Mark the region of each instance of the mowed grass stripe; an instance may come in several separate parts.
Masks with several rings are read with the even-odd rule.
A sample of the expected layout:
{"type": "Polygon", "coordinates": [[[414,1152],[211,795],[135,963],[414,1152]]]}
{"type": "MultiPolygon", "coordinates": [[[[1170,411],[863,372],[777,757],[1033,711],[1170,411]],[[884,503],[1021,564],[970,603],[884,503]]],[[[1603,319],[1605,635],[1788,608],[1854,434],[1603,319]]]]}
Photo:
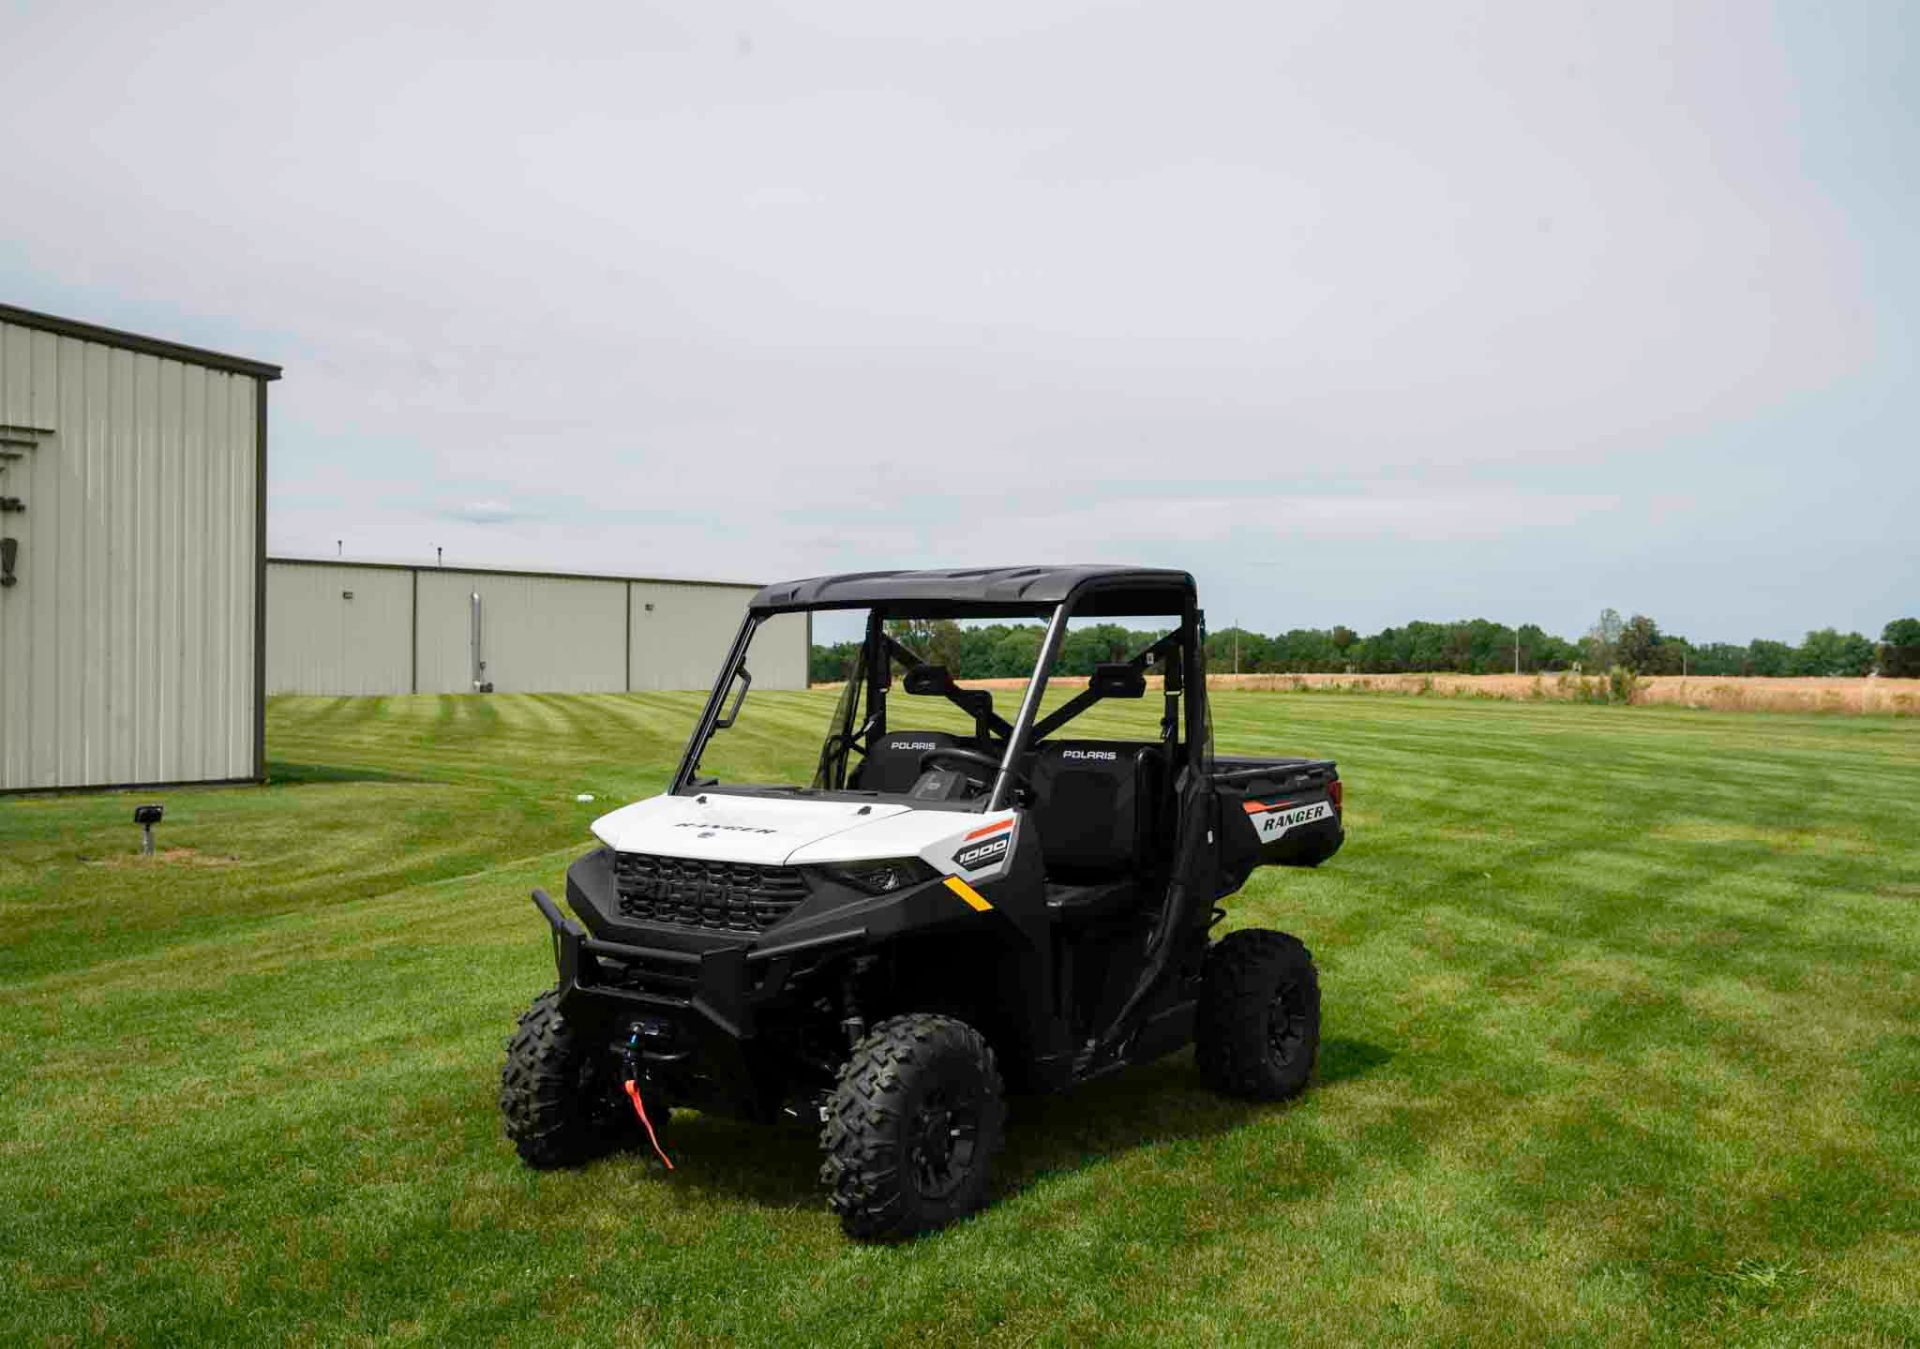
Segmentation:
{"type": "MultiPolygon", "coordinates": [[[[1920,736],[1911,722],[1239,692],[1216,700],[1219,751],[1324,753],[1342,761],[1354,834],[1348,851],[1317,872],[1258,873],[1227,920],[1298,931],[1322,962],[1327,1036],[1318,1087],[1286,1109],[1253,1108],[1206,1093],[1185,1054],[1064,1098],[1017,1101],[996,1207],[953,1232],[897,1249],[847,1246],[818,1200],[812,1135],[679,1117],[670,1180],[636,1154],[564,1176],[526,1174],[500,1139],[492,1102],[502,1040],[552,967],[526,888],[556,884],[594,814],[662,783],[702,699],[697,694],[276,700],[269,713],[276,786],[170,793],[162,839],[197,849],[186,862],[127,865],[129,796],[0,801],[0,1067],[11,1087],[0,1112],[0,1322],[18,1339],[399,1341],[1128,1342],[1629,1342],[1663,1339],[1890,1344],[1920,1338],[1920,892],[1920,736]]],[[[805,776],[833,696],[761,692],[721,756],[805,776]]],[[[1076,734],[1131,734],[1157,705],[1099,709],[1076,734]]]]}

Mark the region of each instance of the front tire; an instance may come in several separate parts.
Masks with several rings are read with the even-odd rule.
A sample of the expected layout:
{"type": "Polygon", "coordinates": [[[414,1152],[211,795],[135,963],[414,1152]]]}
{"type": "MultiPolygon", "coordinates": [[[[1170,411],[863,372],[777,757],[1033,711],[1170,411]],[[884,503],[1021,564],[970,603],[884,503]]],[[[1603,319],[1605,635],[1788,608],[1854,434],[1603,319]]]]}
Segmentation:
{"type": "Polygon", "coordinates": [[[1295,1096],[1306,1087],[1316,1060],[1320,1033],[1320,999],[1316,970],[1307,947],[1290,934],[1258,929],[1231,932],[1207,952],[1196,1028],[1196,1064],[1208,1085],[1226,1095],[1275,1102],[1295,1096]]]}
{"type": "Polygon", "coordinates": [[[940,1228],[980,1207],[986,1196],[993,1160],[1003,1141],[1005,1113],[1002,1084],[992,1051],[978,1032],[956,1018],[922,1013],[894,1018],[879,1024],[857,1044],[841,1072],[827,1108],[822,1137],[826,1157],[821,1176],[830,1189],[829,1204],[849,1236],[865,1240],[897,1239],[940,1228]]]}
{"type": "MultiPolygon", "coordinates": [[[[630,1110],[624,1110],[603,1055],[597,1057],[560,1012],[558,988],[541,993],[522,1017],[507,1049],[499,1100],[506,1133],[524,1163],[539,1170],[576,1166],[608,1154],[631,1141],[635,1127],[630,1110]]],[[[654,1108],[656,1127],[664,1127],[664,1106],[654,1108]]]]}

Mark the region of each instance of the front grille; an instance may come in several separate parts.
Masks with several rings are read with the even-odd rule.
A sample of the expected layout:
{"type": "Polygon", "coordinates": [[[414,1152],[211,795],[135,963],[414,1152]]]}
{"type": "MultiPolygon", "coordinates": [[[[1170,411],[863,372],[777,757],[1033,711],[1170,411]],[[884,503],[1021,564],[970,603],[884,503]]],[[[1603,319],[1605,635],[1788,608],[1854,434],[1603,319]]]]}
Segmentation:
{"type": "Polygon", "coordinates": [[[616,852],[614,867],[619,910],[625,918],[671,925],[746,932],[763,931],[788,915],[808,894],[802,874],[794,868],[616,852]]]}

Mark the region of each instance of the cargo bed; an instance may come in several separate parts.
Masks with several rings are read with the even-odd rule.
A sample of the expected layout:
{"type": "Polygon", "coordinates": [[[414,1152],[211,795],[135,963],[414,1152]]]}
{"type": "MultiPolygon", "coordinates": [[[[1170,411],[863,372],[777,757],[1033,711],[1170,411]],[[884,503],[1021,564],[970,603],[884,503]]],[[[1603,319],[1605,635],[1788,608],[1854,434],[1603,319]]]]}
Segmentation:
{"type": "Polygon", "coordinates": [[[1219,801],[1220,875],[1224,893],[1239,888],[1255,865],[1316,866],[1334,855],[1344,843],[1341,784],[1334,761],[1291,757],[1216,756],[1211,774],[1219,801]]]}

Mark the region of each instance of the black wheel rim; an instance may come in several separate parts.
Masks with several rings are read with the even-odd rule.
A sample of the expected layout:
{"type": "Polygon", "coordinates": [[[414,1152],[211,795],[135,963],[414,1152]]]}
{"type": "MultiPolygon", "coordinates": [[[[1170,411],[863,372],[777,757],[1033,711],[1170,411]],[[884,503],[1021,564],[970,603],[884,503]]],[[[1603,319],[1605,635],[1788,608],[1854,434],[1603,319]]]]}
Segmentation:
{"type": "Polygon", "coordinates": [[[952,1195],[961,1185],[972,1167],[977,1146],[980,1111],[978,1097],[972,1093],[936,1087],[924,1095],[910,1118],[907,1136],[907,1169],[917,1192],[926,1199],[943,1199],[952,1195]]]}
{"type": "Polygon", "coordinates": [[[1269,1052],[1275,1064],[1282,1067],[1292,1064],[1305,1049],[1309,1020],[1307,999],[1303,987],[1291,981],[1283,981],[1269,1006],[1267,1036],[1269,1052]]]}

